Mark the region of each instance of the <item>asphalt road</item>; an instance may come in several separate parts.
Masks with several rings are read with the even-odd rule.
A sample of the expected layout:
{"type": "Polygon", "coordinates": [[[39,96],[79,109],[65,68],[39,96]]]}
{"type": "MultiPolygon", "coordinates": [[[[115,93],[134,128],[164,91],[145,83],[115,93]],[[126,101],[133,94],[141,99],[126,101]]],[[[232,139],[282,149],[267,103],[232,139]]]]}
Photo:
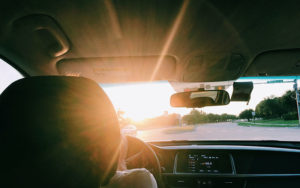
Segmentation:
{"type": "Polygon", "coordinates": [[[168,133],[164,131],[169,128],[154,129],[150,130],[138,131],[137,137],[138,137],[145,141],[152,141],[175,140],[270,140],[293,141],[300,141],[300,127],[252,127],[238,126],[237,123],[228,123],[215,123],[198,125],[193,131],[186,132],[168,133]]]}

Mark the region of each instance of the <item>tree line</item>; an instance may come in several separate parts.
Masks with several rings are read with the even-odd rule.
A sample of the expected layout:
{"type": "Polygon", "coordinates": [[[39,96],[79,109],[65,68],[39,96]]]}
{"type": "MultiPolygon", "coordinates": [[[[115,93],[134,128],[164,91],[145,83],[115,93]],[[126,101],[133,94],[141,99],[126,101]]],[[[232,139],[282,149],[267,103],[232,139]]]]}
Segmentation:
{"type": "MultiPolygon", "coordinates": [[[[255,111],[255,117],[266,119],[274,119],[278,118],[286,120],[294,120],[298,118],[297,115],[297,108],[295,95],[295,91],[288,90],[284,95],[280,97],[276,97],[272,96],[267,98],[263,100],[256,106],[255,111]]],[[[239,118],[244,119],[248,119],[248,121],[252,118],[252,114],[253,110],[252,109],[248,109],[243,111],[239,114],[239,118]]]]}
{"type": "MultiPolygon", "coordinates": [[[[255,118],[271,119],[275,119],[294,120],[298,119],[296,100],[295,95],[295,91],[289,90],[280,97],[271,96],[263,100],[256,106],[255,111],[255,118]]],[[[212,113],[207,114],[204,112],[193,109],[190,113],[182,117],[182,122],[188,124],[196,124],[203,123],[218,122],[222,122],[231,121],[237,119],[248,119],[248,122],[253,117],[252,113],[255,110],[251,109],[247,109],[241,112],[238,117],[234,115],[226,114],[220,114],[222,115],[214,114],[210,114],[212,113]]]]}
{"type": "Polygon", "coordinates": [[[203,123],[218,122],[222,122],[231,121],[236,119],[238,118],[234,115],[227,114],[225,113],[220,115],[216,114],[211,114],[213,113],[206,114],[205,112],[201,111],[199,111],[194,109],[188,114],[183,116],[182,118],[182,122],[186,124],[198,124],[203,123]]]}

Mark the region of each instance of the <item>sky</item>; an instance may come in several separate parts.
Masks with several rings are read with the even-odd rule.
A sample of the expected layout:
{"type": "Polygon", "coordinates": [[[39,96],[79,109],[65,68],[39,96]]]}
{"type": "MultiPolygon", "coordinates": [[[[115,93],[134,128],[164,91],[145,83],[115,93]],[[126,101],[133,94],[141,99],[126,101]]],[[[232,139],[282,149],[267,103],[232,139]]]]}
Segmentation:
{"type": "MultiPolygon", "coordinates": [[[[132,119],[136,121],[139,121],[144,119],[162,115],[167,111],[169,113],[177,113],[183,115],[189,113],[192,109],[182,108],[172,108],[169,103],[170,96],[175,92],[169,83],[165,81],[160,82],[145,83],[125,84],[101,84],[101,85],[111,100],[116,110],[121,110],[125,112],[124,116],[132,119]]],[[[288,90],[293,90],[293,83],[281,83],[279,84],[254,84],[254,88],[252,92],[250,101],[248,106],[246,102],[232,102],[228,105],[224,106],[206,107],[199,109],[207,113],[211,113],[220,114],[225,113],[237,115],[242,111],[250,108],[255,109],[255,107],[262,99],[272,96],[281,96],[288,90]]],[[[0,93],[12,82],[23,77],[15,70],[0,59],[0,93]]],[[[265,82],[265,80],[254,79],[254,83],[261,82],[265,82]]],[[[231,96],[232,91],[232,87],[227,90],[231,96]]],[[[250,81],[244,79],[243,81],[250,81]]]]}
{"type": "Polygon", "coordinates": [[[17,71],[5,62],[0,59],[0,93],[9,85],[13,82],[23,77],[22,76],[18,71],[17,71]]]}

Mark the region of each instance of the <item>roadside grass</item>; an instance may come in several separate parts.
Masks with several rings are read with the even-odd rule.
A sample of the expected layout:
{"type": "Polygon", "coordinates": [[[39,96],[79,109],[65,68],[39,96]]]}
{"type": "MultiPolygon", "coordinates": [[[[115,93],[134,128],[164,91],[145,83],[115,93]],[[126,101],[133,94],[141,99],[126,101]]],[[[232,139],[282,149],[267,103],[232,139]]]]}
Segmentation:
{"type": "Polygon", "coordinates": [[[173,127],[163,130],[164,133],[169,134],[173,134],[186,132],[190,132],[195,130],[195,126],[191,125],[186,125],[188,126],[177,127],[173,127]]]}
{"type": "Polygon", "coordinates": [[[278,119],[274,120],[259,120],[254,122],[257,123],[262,123],[277,124],[298,124],[299,121],[297,120],[285,120],[278,119]]]}
{"type": "Polygon", "coordinates": [[[265,127],[297,127],[298,125],[298,120],[280,120],[276,119],[278,120],[260,120],[253,122],[238,122],[238,125],[243,126],[248,126],[265,127]]]}

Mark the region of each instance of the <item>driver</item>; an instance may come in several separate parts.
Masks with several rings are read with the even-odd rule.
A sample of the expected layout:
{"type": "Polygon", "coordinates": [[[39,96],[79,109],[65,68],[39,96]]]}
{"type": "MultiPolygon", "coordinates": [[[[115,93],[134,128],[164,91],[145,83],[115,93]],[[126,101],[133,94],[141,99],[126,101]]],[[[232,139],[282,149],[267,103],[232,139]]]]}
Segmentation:
{"type": "Polygon", "coordinates": [[[122,137],[120,145],[120,151],[118,167],[116,174],[112,177],[108,185],[101,187],[104,188],[129,188],[127,187],[134,188],[157,188],[157,184],[155,179],[154,177],[147,169],[143,168],[131,169],[129,170],[127,169],[125,160],[127,155],[128,143],[126,138],[123,134],[121,137],[122,137]]]}

